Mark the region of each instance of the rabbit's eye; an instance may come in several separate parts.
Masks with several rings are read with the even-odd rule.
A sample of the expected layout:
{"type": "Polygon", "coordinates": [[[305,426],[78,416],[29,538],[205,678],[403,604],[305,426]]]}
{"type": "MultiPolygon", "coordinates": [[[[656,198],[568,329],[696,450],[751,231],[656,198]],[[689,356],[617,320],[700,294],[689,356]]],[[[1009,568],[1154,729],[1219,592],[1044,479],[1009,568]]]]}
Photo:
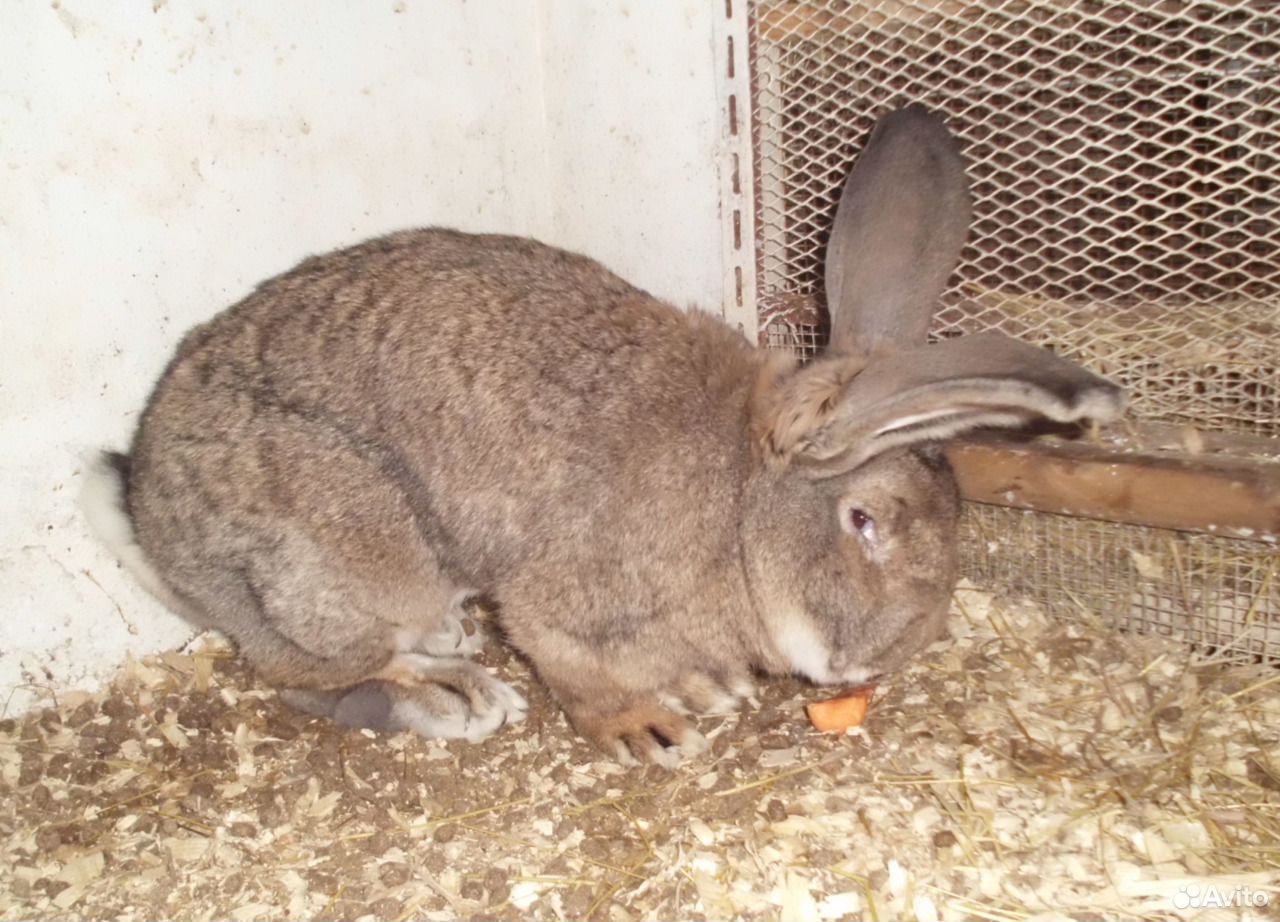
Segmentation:
{"type": "Polygon", "coordinates": [[[855,507],[849,510],[848,517],[848,524],[851,532],[860,536],[869,543],[874,543],[876,538],[876,524],[874,519],[863,510],[855,507]]]}

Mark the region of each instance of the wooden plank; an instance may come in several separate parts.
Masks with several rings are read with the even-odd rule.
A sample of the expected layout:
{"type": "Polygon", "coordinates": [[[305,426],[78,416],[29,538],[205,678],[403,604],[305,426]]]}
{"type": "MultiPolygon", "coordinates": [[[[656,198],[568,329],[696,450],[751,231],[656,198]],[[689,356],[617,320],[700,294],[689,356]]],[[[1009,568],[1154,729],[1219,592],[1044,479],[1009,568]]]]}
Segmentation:
{"type": "Polygon", "coordinates": [[[1134,426],[1123,422],[1104,431],[1103,438],[1108,446],[1127,452],[1167,453],[1171,452],[1194,456],[1205,455],[1226,455],[1240,461],[1261,461],[1280,464],[1280,437],[1268,438],[1228,432],[1201,431],[1194,427],[1145,422],[1134,426]]]}
{"type": "MultiPolygon", "coordinates": [[[[1206,533],[1280,543],[1280,464],[1215,455],[1123,451],[1082,442],[1046,441],[1023,443],[992,437],[982,437],[955,443],[947,449],[965,499],[1044,512],[1060,513],[1131,524],[1206,533]]],[[[1275,440],[1258,440],[1267,445],[1275,440]]]]}

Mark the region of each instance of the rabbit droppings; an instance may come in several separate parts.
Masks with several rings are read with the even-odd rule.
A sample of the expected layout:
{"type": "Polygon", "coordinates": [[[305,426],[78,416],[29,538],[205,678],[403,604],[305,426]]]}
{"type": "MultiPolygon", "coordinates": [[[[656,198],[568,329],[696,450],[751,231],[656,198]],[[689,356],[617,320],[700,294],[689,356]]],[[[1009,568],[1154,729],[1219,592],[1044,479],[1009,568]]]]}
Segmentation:
{"type": "Polygon", "coordinates": [[[735,706],[758,675],[796,673],[816,683],[859,684],[892,671],[941,633],[956,572],[957,487],[937,442],[977,427],[1114,418],[1124,405],[1119,388],[1043,350],[993,334],[924,345],[930,314],[964,243],[970,212],[962,159],[940,119],[914,105],[882,119],[849,178],[836,217],[826,272],[833,347],[810,365],[757,349],[716,317],[663,304],[589,259],[526,239],[433,229],[405,231],[306,261],[187,335],[150,397],[128,456],[109,456],[89,473],[83,505],[94,529],[151,592],[196,624],[225,631],[248,662],[292,704],[351,725],[478,740],[525,715],[524,697],[471,660],[484,635],[469,631],[463,604],[476,593],[492,600],[500,633],[529,659],[577,729],[617,758],[671,765],[705,745],[686,716],[735,706]]]}

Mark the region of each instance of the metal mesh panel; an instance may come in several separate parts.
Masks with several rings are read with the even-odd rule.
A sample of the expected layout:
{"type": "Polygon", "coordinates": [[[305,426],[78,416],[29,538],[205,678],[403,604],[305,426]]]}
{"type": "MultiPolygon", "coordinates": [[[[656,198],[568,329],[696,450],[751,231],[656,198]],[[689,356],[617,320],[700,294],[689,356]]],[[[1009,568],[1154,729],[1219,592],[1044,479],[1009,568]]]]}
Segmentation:
{"type": "Polygon", "coordinates": [[[1210,429],[1280,436],[1280,0],[1137,3],[930,0],[871,2],[759,2],[752,15],[760,328],[767,343],[797,345],[786,337],[822,335],[822,258],[841,182],[877,115],[906,101],[920,100],[946,115],[969,160],[976,215],[970,241],[934,326],[935,337],[995,329],[1053,348],[1115,378],[1130,388],[1135,416],[1210,429]]]}
{"type": "MultiPolygon", "coordinates": [[[[933,325],[934,338],[993,329],[1048,346],[1126,384],[1136,418],[1201,428],[1280,438],[1280,0],[1239,0],[1100,3],[1081,0],[916,0],[793,2],[758,0],[751,9],[757,303],[761,344],[812,357],[826,340],[822,269],[830,223],[843,180],[878,114],[912,100],[944,113],[968,160],[975,208],[971,237],[933,325]]],[[[964,514],[962,568],[975,581],[1035,599],[1063,617],[1101,615],[1124,629],[1181,636],[1204,654],[1280,664],[1280,553],[1274,545],[970,504],[964,514]]]]}
{"type": "Polygon", "coordinates": [[[808,359],[817,355],[826,339],[826,332],[824,327],[813,323],[789,322],[773,318],[762,331],[762,344],[773,349],[784,348],[793,351],[802,359],[808,359]]]}
{"type": "Polygon", "coordinates": [[[1280,666],[1280,551],[1254,542],[1116,524],[967,503],[962,524],[962,566],[966,575],[982,585],[1039,600],[1060,617],[1100,616],[1123,629],[1178,637],[1194,645],[1201,654],[1231,660],[1250,659],[1280,666]]]}

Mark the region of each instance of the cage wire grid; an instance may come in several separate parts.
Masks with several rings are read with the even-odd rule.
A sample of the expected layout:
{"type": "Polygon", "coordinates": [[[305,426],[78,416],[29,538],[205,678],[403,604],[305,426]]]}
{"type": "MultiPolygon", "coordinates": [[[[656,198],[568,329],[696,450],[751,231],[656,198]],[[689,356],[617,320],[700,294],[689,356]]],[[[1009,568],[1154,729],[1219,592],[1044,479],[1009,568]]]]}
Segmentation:
{"type": "MultiPolygon", "coordinates": [[[[1122,383],[1130,392],[1133,419],[1280,440],[1280,0],[1135,3],[1082,0],[913,0],[794,2],[759,0],[749,10],[755,191],[756,296],[761,344],[812,356],[827,337],[822,270],[830,223],[848,169],[879,114],[916,100],[945,115],[967,159],[975,213],[969,240],[934,321],[933,339],[994,329],[1052,349],[1122,383]]],[[[969,505],[965,514],[965,565],[971,577],[1030,596],[1064,614],[1101,611],[1124,628],[1178,634],[1208,652],[1280,663],[1280,592],[1277,549],[1264,543],[969,505]]]]}

